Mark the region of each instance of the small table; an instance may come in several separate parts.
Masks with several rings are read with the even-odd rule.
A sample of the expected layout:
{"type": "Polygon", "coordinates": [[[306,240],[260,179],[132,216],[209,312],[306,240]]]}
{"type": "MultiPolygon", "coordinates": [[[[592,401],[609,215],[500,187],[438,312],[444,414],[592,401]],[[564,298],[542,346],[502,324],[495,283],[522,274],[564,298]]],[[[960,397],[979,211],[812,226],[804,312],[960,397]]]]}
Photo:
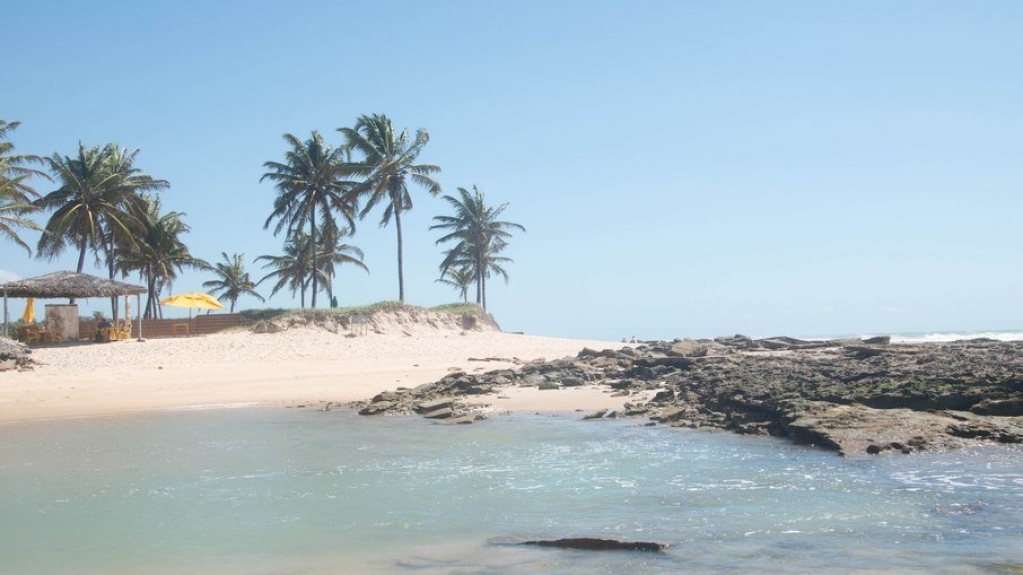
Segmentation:
{"type": "Polygon", "coordinates": [[[177,337],[180,333],[186,336],[190,335],[190,323],[172,323],[172,336],[177,337]]]}

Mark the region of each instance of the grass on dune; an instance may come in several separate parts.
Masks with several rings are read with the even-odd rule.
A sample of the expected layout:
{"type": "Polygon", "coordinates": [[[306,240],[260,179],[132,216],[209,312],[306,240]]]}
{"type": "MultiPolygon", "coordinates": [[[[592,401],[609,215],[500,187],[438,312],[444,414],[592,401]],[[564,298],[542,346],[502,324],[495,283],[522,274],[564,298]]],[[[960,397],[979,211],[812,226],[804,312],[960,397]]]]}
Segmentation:
{"type": "Polygon", "coordinates": [[[369,305],[333,308],[301,309],[286,309],[276,308],[243,310],[237,313],[252,321],[267,321],[289,316],[310,317],[322,317],[336,315],[344,315],[365,314],[384,311],[413,310],[421,310],[452,314],[453,315],[481,315],[485,313],[480,305],[473,303],[457,303],[445,304],[429,308],[408,305],[395,301],[381,301],[369,305]]]}

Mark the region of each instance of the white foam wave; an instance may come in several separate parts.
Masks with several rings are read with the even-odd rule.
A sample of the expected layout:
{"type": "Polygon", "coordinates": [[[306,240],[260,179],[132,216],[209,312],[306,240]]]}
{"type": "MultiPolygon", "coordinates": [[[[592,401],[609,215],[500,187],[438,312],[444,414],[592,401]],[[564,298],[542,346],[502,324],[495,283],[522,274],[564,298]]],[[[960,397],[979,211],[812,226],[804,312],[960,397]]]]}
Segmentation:
{"type": "Polygon", "coordinates": [[[901,343],[939,343],[982,338],[1003,341],[1023,341],[1023,331],[966,331],[964,332],[936,332],[926,333],[892,334],[892,342],[901,343]]]}

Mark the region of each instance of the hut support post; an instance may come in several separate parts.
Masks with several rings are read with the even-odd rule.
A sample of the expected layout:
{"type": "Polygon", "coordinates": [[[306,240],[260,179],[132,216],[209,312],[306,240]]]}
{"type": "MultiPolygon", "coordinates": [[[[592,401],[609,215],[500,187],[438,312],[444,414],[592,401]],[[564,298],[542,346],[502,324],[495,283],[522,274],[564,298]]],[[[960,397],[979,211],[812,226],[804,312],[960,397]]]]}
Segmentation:
{"type": "Polygon", "coordinates": [[[3,337],[9,337],[8,316],[8,293],[5,289],[3,299],[4,303],[3,307],[4,323],[3,321],[4,329],[3,337]]]}
{"type": "Polygon", "coordinates": [[[142,326],[142,317],[141,298],[141,294],[137,294],[137,301],[136,312],[138,320],[138,341],[143,341],[142,326]]]}

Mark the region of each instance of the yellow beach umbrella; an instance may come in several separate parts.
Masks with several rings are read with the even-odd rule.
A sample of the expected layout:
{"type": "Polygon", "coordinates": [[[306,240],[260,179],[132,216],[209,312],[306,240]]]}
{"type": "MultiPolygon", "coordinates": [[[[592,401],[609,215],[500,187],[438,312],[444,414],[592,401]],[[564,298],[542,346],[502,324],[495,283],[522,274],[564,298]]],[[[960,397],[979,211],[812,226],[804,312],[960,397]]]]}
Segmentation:
{"type": "Polygon", "coordinates": [[[173,295],[160,301],[160,305],[167,305],[179,307],[205,309],[211,309],[222,310],[226,308],[215,298],[205,293],[193,292],[173,295]]]}
{"type": "Polygon", "coordinates": [[[27,299],[26,308],[23,314],[22,319],[25,324],[30,324],[35,322],[34,303],[34,298],[28,297],[27,299]]]}
{"type": "Polygon", "coordinates": [[[164,305],[194,309],[199,309],[222,310],[226,308],[214,297],[204,293],[195,292],[173,295],[160,301],[160,305],[164,305]]]}

